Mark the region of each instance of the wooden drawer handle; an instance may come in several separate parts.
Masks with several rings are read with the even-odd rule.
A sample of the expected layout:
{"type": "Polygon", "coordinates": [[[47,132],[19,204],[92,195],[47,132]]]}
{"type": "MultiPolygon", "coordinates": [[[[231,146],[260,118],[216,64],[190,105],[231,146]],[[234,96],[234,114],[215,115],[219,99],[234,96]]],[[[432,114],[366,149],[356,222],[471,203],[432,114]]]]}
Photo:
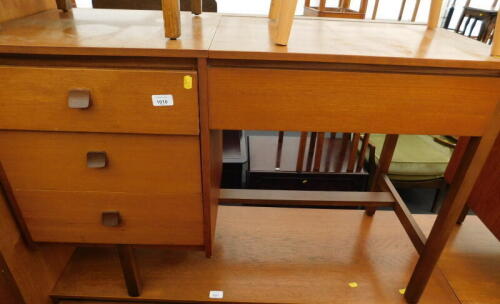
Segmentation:
{"type": "Polygon", "coordinates": [[[90,168],[105,168],[107,165],[107,157],[106,152],[88,152],[87,155],[87,167],[90,168]]]}
{"type": "Polygon", "coordinates": [[[90,90],[86,89],[73,89],[69,91],[68,96],[68,107],[74,109],[86,109],[90,108],[91,104],[91,97],[90,90]]]}
{"type": "Polygon", "coordinates": [[[106,212],[102,212],[101,220],[103,225],[107,227],[117,227],[121,225],[121,217],[119,212],[117,211],[104,211],[106,212]]]}

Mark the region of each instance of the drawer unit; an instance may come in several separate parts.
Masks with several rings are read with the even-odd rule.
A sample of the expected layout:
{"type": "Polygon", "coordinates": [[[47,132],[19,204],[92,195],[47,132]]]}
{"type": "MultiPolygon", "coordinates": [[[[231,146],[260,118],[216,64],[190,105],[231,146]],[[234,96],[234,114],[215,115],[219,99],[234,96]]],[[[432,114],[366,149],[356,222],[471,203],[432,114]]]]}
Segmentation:
{"type": "Polygon", "coordinates": [[[165,135],[140,135],[118,134],[50,132],[0,131],[0,158],[13,190],[98,191],[140,193],[200,193],[200,150],[197,136],[165,135]],[[93,168],[91,153],[105,154],[106,162],[103,168],[93,168]]]}
{"type": "Polygon", "coordinates": [[[201,199],[201,193],[190,193],[174,192],[162,194],[155,194],[111,192],[97,192],[93,191],[83,192],[59,191],[22,190],[16,192],[16,198],[24,219],[34,241],[39,242],[58,242],[81,243],[169,245],[184,245],[203,246],[203,215],[201,199]],[[112,221],[118,216],[118,223],[112,221]]]}
{"type": "Polygon", "coordinates": [[[200,171],[200,150],[197,136],[171,135],[142,135],[52,132],[0,131],[0,158],[15,195],[20,210],[34,241],[41,242],[62,242],[81,243],[203,245],[203,215],[200,171]],[[111,225],[105,222],[108,214],[120,222],[111,225]]]}
{"type": "Polygon", "coordinates": [[[164,134],[184,134],[195,135],[199,134],[198,104],[197,97],[197,76],[196,71],[112,69],[17,67],[1,66],[0,71],[0,129],[63,131],[115,132],[164,134]],[[170,103],[153,105],[153,95],[171,95],[170,103]]]}
{"type": "Polygon", "coordinates": [[[431,75],[403,73],[381,73],[364,71],[316,70],[210,67],[209,74],[210,128],[217,129],[276,130],[307,131],[367,132],[389,134],[446,134],[477,135],[482,133],[500,95],[500,84],[498,78],[488,77],[445,75],[431,75]],[[374,118],[367,121],[366,117],[374,118]]]}

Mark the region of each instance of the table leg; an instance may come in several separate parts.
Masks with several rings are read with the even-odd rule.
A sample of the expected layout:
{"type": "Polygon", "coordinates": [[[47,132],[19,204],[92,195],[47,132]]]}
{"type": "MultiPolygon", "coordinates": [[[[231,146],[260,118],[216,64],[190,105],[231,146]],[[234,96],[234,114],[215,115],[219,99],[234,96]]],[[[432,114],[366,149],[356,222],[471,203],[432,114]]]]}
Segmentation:
{"type": "Polygon", "coordinates": [[[451,185],[449,193],[440,211],[416,266],[406,290],[405,297],[409,303],[417,303],[421,296],[444,248],[449,237],[466,203],[493,146],[497,136],[500,131],[500,103],[499,103],[490,124],[482,138],[473,137],[470,141],[451,185]]]}
{"type": "Polygon", "coordinates": [[[141,283],[139,269],[136,260],[134,252],[134,248],[130,245],[118,245],[117,247],[121,265],[127,289],[129,296],[134,297],[139,297],[141,290],[141,283]]]}
{"type": "Polygon", "coordinates": [[[181,36],[181,32],[180,11],[180,7],[179,0],[162,0],[162,4],[164,20],[165,36],[169,38],[174,40],[181,36]]]}

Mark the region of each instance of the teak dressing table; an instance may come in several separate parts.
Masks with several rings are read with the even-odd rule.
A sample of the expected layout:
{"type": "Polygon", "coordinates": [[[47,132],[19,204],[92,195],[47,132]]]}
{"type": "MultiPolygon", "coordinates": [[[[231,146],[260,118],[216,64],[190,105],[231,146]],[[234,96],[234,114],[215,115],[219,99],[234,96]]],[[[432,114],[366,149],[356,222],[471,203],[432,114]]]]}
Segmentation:
{"type": "Polygon", "coordinates": [[[204,250],[210,257],[219,201],[236,202],[310,201],[320,205],[365,206],[369,216],[380,206],[392,206],[421,257],[404,296],[411,303],[418,301],[451,231],[499,132],[500,60],[490,56],[489,47],[441,29],[430,30],[421,25],[297,18],[287,47],[274,45],[268,18],[204,14],[196,17],[181,13],[183,35],[175,41],[164,38],[161,12],[144,11],[75,9],[65,13],[55,9],[0,24],[0,157],[3,192],[26,242],[33,247],[40,243],[118,246],[126,283],[130,296],[140,295],[140,275],[134,259],[133,246],[166,246],[204,250]],[[365,132],[388,134],[371,192],[295,192],[219,190],[223,129],[365,132]],[[453,134],[473,137],[447,199],[427,240],[386,175],[397,138],[397,134],[453,134]]]}

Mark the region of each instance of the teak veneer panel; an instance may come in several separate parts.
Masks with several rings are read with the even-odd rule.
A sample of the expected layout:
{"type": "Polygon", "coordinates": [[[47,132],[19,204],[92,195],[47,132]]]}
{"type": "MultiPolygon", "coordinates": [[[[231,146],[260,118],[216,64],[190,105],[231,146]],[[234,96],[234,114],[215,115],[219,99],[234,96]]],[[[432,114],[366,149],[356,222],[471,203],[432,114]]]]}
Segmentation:
{"type": "Polygon", "coordinates": [[[296,61],[351,63],[366,64],[398,65],[480,69],[500,69],[500,59],[490,56],[490,46],[443,29],[428,30],[426,25],[407,24],[383,21],[338,20],[326,18],[295,17],[289,41],[286,47],[274,45],[272,37],[274,33],[267,18],[250,16],[223,16],[210,47],[209,57],[223,59],[296,61]]]}
{"type": "Polygon", "coordinates": [[[0,129],[48,130],[53,131],[79,131],[172,134],[187,134],[198,135],[199,129],[197,89],[184,89],[184,76],[192,77],[193,87],[196,88],[196,72],[192,71],[135,70],[68,68],[44,68],[0,66],[0,129]],[[92,103],[89,109],[73,109],[68,107],[68,92],[73,89],[89,89],[92,103]],[[173,94],[174,106],[153,106],[152,95],[163,95],[173,94]]]}
{"type": "Polygon", "coordinates": [[[272,37],[274,33],[268,18],[248,16],[232,16],[210,13],[206,13],[193,17],[190,12],[181,12],[182,37],[174,41],[164,37],[162,11],[87,9],[74,9],[66,14],[55,10],[4,23],[0,29],[0,53],[70,55],[189,57],[205,57],[226,59],[302,61],[424,66],[481,69],[500,69],[500,59],[490,56],[490,46],[442,29],[430,30],[424,25],[348,20],[336,20],[324,18],[296,17],[292,29],[290,40],[286,47],[274,45],[272,37]]]}
{"type": "Polygon", "coordinates": [[[200,159],[199,137],[193,136],[109,134],[93,133],[43,132],[8,131],[0,131],[0,157],[6,174],[14,191],[23,190],[97,191],[139,193],[194,193],[201,194],[200,159]],[[105,168],[87,168],[87,152],[106,152],[107,164],[105,168]]]}
{"type": "MultiPolygon", "coordinates": [[[[191,193],[142,194],[114,192],[83,192],[39,191],[22,190],[16,192],[17,201],[34,242],[113,244],[175,245],[198,246],[203,246],[203,222],[201,198],[201,193],[191,193]],[[102,212],[116,211],[120,213],[122,223],[117,227],[106,227],[101,222],[102,212]]],[[[155,181],[167,183],[169,181],[155,181]]]]}
{"type": "Polygon", "coordinates": [[[162,11],[135,10],[87,9],[81,8],[65,13],[55,10],[44,12],[33,16],[4,23],[0,28],[0,53],[67,55],[93,55],[126,56],[188,57],[207,57],[210,44],[221,16],[213,13],[204,13],[194,18],[190,12],[181,12],[181,18],[182,36],[177,40],[170,40],[164,36],[163,18],[162,11]]]}
{"type": "MultiPolygon", "coordinates": [[[[406,303],[398,290],[404,288],[411,273],[417,254],[393,212],[380,211],[373,217],[368,217],[360,210],[328,210],[285,208],[238,207],[220,206],[213,258],[207,259],[202,252],[166,250],[148,248],[136,250],[144,284],[142,294],[133,301],[162,302],[204,303],[211,301],[230,303],[336,303],[369,304],[406,303]],[[210,290],[224,290],[224,299],[212,300],[207,297],[210,290]],[[358,282],[358,288],[350,288],[348,282],[358,282]]],[[[53,296],[61,299],[116,300],[130,301],[123,284],[118,261],[114,250],[94,248],[79,250],[54,289],[53,296]]],[[[459,303],[440,270],[437,268],[421,303],[459,303]]]]}
{"type": "Polygon", "coordinates": [[[368,132],[390,134],[440,134],[481,135],[500,95],[500,79],[493,77],[478,77],[356,72],[278,69],[211,67],[209,73],[210,127],[216,129],[284,130],[304,131],[368,132]]]}

